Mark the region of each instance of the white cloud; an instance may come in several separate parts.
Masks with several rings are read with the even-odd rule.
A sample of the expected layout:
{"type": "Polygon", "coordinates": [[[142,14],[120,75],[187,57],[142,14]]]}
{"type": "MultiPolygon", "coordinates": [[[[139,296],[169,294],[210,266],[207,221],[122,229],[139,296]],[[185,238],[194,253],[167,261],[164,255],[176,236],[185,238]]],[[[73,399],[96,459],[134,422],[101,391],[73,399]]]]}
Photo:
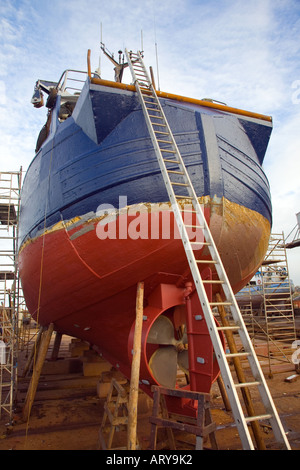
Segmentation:
{"type": "Polygon", "coordinates": [[[0,80],[0,106],[2,106],[6,104],[6,86],[5,82],[6,81],[0,80]]]}

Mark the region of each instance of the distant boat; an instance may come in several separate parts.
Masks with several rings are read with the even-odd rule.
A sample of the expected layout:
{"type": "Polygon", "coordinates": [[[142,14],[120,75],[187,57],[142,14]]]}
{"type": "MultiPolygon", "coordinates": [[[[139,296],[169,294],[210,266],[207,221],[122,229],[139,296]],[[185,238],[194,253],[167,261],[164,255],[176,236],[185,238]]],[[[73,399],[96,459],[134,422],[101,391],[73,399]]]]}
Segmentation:
{"type": "Polygon", "coordinates": [[[267,281],[267,295],[269,299],[272,298],[272,305],[280,305],[284,303],[284,298],[290,302],[290,297],[294,290],[293,281],[288,279],[286,271],[282,268],[275,271],[273,270],[269,272],[263,272],[259,270],[246,286],[235,295],[239,306],[243,308],[251,303],[252,309],[258,311],[263,311],[264,307],[264,298],[263,275],[267,281]],[[280,301],[276,302],[276,295],[280,293],[280,301]]]}
{"type": "MultiPolygon", "coordinates": [[[[121,78],[125,64],[120,60],[115,63],[116,82],[103,80],[98,74],[87,73],[66,70],[58,82],[37,81],[32,102],[36,108],[43,104],[43,94],[47,94],[48,119],[38,139],[36,154],[25,176],[21,197],[19,263],[21,280],[28,309],[40,325],[47,325],[53,322],[55,330],[87,341],[115,367],[130,378],[137,282],[145,281],[145,296],[141,367],[141,387],[149,394],[151,384],[176,385],[177,364],[189,375],[189,350],[182,346],[188,342],[185,329],[186,319],[185,304],[186,284],[191,278],[186,256],[176,228],[168,197],[134,85],[122,84],[121,78]]],[[[272,128],[272,119],[268,116],[249,112],[206,99],[200,100],[157,91],[161,103],[199,198],[234,291],[239,292],[252,277],[264,258],[268,245],[272,221],[269,184],[262,167],[272,128]]],[[[199,391],[208,391],[219,372],[205,324],[199,350],[204,362],[199,365],[199,391]]],[[[202,311],[195,291],[191,294],[194,313],[202,311]]],[[[207,249],[202,246],[202,259],[208,259],[207,249]]]]}

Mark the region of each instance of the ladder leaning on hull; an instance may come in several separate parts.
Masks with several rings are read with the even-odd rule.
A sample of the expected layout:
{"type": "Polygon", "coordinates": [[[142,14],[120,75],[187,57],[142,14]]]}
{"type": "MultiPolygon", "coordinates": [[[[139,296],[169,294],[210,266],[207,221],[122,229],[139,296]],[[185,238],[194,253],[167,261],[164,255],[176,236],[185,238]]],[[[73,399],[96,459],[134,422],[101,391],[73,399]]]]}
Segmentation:
{"type": "Polygon", "coordinates": [[[254,350],[222,262],[198,199],[175,140],[142,59],[140,52],[133,53],[126,50],[126,55],[148,128],[181,237],[197,292],[226,389],[243,448],[246,450],[255,448],[247,423],[257,424],[261,420],[268,420],[273,430],[275,438],[281,448],[291,449],[254,350]],[[238,390],[248,392],[250,387],[257,387],[265,409],[263,414],[248,413],[244,412],[238,390]],[[250,381],[238,377],[238,383],[235,382],[229,366],[228,360],[236,360],[247,357],[254,379],[250,381]],[[236,347],[225,353],[219,333],[219,329],[234,338],[233,332],[238,333],[243,347],[243,352],[238,352],[236,347]],[[188,225],[184,220],[180,203],[187,200],[193,207],[192,211],[196,216],[198,225],[188,225]],[[218,302],[209,302],[204,283],[219,284],[223,291],[222,299],[218,296],[218,302]],[[215,306],[222,309],[229,307],[231,312],[230,323],[227,319],[221,326],[217,326],[212,310],[215,306]],[[203,267],[212,264],[216,270],[218,278],[213,280],[202,280],[199,269],[201,262],[203,267]],[[196,259],[193,249],[199,243],[208,247],[210,254],[211,260],[196,259]],[[190,228],[201,228],[204,236],[204,242],[191,242],[187,233],[190,228]],[[186,190],[186,195],[182,195],[182,190],[186,190]]]}

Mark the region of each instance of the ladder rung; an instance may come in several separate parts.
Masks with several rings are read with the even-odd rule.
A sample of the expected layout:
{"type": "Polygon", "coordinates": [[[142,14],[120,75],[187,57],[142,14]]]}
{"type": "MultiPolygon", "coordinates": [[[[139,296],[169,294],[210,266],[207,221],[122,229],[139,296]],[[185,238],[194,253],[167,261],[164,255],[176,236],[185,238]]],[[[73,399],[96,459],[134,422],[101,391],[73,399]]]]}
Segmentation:
{"type": "MultiPolygon", "coordinates": [[[[273,316],[269,317],[269,320],[273,319],[277,320],[275,319],[280,319],[284,320],[288,318],[292,318],[293,320],[294,316],[291,314],[289,315],[287,314],[283,315],[271,315],[273,316]]],[[[276,312],[278,313],[278,309],[276,312]]]]}
{"type": "MultiPolygon", "coordinates": [[[[197,264],[217,264],[217,261],[213,260],[195,260],[197,264]]],[[[202,228],[200,227],[194,227],[197,228],[202,228]]]]}
{"type": "Polygon", "coordinates": [[[241,352],[239,353],[229,353],[225,354],[227,358],[242,357],[246,357],[250,355],[250,353],[246,352],[241,352]]]}
{"type": "Polygon", "coordinates": [[[3,382],[1,385],[1,387],[8,387],[12,386],[12,382],[3,382]]]}
{"type": "Polygon", "coordinates": [[[237,388],[241,388],[253,386],[257,386],[261,384],[261,382],[257,381],[252,381],[254,382],[250,382],[236,383],[235,386],[237,388]]]}
{"type": "Polygon", "coordinates": [[[150,85],[152,84],[148,81],[147,76],[137,72],[135,72],[136,80],[139,84],[140,87],[147,88],[149,91],[150,89],[150,85]]]}
{"type": "MultiPolygon", "coordinates": [[[[193,197],[189,196],[177,195],[175,195],[176,198],[187,199],[193,200],[193,197]]],[[[187,224],[186,227],[189,227],[187,224]]],[[[203,227],[198,227],[201,228],[205,228],[203,227]]],[[[192,227],[194,226],[189,226],[192,227]]]]}
{"type": "Polygon", "coordinates": [[[203,242],[199,241],[201,242],[190,242],[191,245],[202,245],[208,246],[212,245],[208,242],[203,242]]]}
{"type": "Polygon", "coordinates": [[[177,152],[173,150],[169,150],[160,148],[160,151],[163,152],[169,153],[176,154],[177,152]]]}
{"type": "Polygon", "coordinates": [[[157,142],[171,144],[173,143],[170,141],[159,139],[157,139],[157,142]]]}
{"type": "Polygon", "coordinates": [[[288,309],[280,309],[282,308],[274,309],[269,309],[267,305],[266,309],[267,313],[272,313],[285,312],[289,312],[292,310],[288,309]]]}
{"type": "Polygon", "coordinates": [[[292,326],[282,325],[279,327],[271,327],[269,326],[268,330],[269,332],[277,335],[278,336],[286,336],[290,335],[291,332],[294,332],[294,327],[292,326]]]}
{"type": "Polygon", "coordinates": [[[138,81],[143,85],[146,83],[147,85],[149,84],[150,86],[150,83],[148,79],[146,74],[145,74],[143,70],[139,69],[135,69],[135,76],[137,80],[138,81]],[[144,83],[141,83],[142,81],[142,79],[144,83]]]}
{"type": "Polygon", "coordinates": [[[138,75],[145,77],[145,79],[149,82],[146,69],[139,63],[136,61],[133,65],[134,74],[137,76],[138,75]]]}
{"type": "Polygon", "coordinates": [[[170,163],[175,163],[179,164],[179,161],[177,160],[172,160],[164,159],[165,162],[170,163]]]}
{"type": "Polygon", "coordinates": [[[203,280],[201,281],[205,284],[224,284],[225,281],[219,280],[203,280]]]}
{"type": "Polygon", "coordinates": [[[248,423],[254,421],[268,419],[272,418],[274,416],[271,414],[263,414],[261,415],[245,417],[245,421],[248,423]]]}
{"type": "Polygon", "coordinates": [[[183,183],[171,182],[172,185],[183,186],[184,187],[188,187],[189,185],[185,183],[183,183]]]}
{"type": "Polygon", "coordinates": [[[217,327],[217,330],[225,331],[228,330],[237,331],[241,328],[238,326],[221,326],[217,327]]]}
{"type": "Polygon", "coordinates": [[[213,306],[228,306],[232,305],[232,302],[210,302],[210,305],[213,306]]]}
{"type": "Polygon", "coordinates": [[[163,120],[163,117],[159,116],[151,115],[149,113],[149,117],[152,118],[159,119],[163,120]]]}
{"type": "MultiPolygon", "coordinates": [[[[149,107],[149,105],[147,106],[146,104],[146,109],[150,111],[159,112],[159,109],[157,109],[153,107],[149,107]]],[[[150,103],[148,104],[155,105],[155,103],[154,103],[150,103]]]]}
{"type": "Polygon", "coordinates": [[[282,284],[286,284],[286,281],[278,281],[280,282],[268,281],[264,280],[263,283],[264,284],[280,284],[278,285],[282,284]]]}
{"type": "MultiPolygon", "coordinates": [[[[177,171],[173,170],[167,170],[168,173],[176,174],[180,175],[184,175],[184,172],[177,171]]],[[[196,213],[196,211],[192,211],[195,213],[196,213]]]]}
{"type": "MultiPolygon", "coordinates": [[[[152,125],[155,125],[163,127],[167,127],[166,124],[159,123],[151,122],[152,125]]],[[[153,132],[157,133],[160,131],[155,131],[153,132]]]]}
{"type": "Polygon", "coordinates": [[[166,135],[170,135],[168,134],[170,133],[161,131],[155,130],[154,129],[154,133],[157,134],[166,135]]]}
{"type": "Polygon", "coordinates": [[[151,108],[146,106],[146,110],[147,108],[148,110],[156,112],[160,112],[159,109],[157,109],[151,108]]]}
{"type": "MultiPolygon", "coordinates": [[[[268,330],[268,332],[270,335],[274,335],[278,340],[291,336],[291,331],[283,333],[281,333],[279,332],[283,330],[281,329],[270,329],[272,330],[268,330]]],[[[286,331],[289,328],[285,328],[286,331]]],[[[289,329],[293,331],[295,329],[289,329]]]]}
{"type": "Polygon", "coordinates": [[[274,296],[274,298],[275,298],[279,296],[285,296],[285,298],[289,298],[291,296],[291,292],[290,288],[280,287],[280,292],[275,291],[273,287],[268,287],[264,286],[263,291],[264,292],[266,296],[270,296],[270,297],[274,296]]]}
{"type": "MultiPolygon", "coordinates": [[[[284,294],[284,292],[266,292],[265,295],[269,297],[269,296],[272,297],[270,296],[275,296],[276,298],[276,300],[283,300],[287,298],[287,294],[284,299],[276,297],[278,296],[280,296],[284,294]]],[[[289,294],[289,288],[287,288],[285,293],[288,294],[289,294]]],[[[285,288],[281,287],[281,291],[285,288]]]]}
{"type": "Polygon", "coordinates": [[[202,229],[205,227],[201,226],[191,225],[185,224],[185,227],[188,228],[198,228],[202,229]]]}

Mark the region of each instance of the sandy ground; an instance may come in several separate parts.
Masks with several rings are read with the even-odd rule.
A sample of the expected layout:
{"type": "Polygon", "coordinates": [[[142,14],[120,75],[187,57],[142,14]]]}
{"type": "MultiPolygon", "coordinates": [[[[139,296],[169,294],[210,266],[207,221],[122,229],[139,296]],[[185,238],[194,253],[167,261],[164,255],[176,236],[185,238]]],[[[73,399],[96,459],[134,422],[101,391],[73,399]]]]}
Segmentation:
{"type": "MultiPolygon", "coordinates": [[[[0,421],[0,450],[99,450],[99,431],[103,414],[105,398],[99,398],[97,391],[98,376],[84,376],[81,370],[72,373],[56,374],[42,374],[40,380],[30,418],[24,422],[22,418],[22,410],[30,378],[18,380],[18,394],[13,424],[8,423],[8,415],[2,417],[0,421]]],[[[274,374],[271,379],[266,372],[267,383],[293,450],[300,450],[300,375],[292,382],[286,382],[286,378],[294,374],[295,370],[292,364],[287,363],[273,367],[274,374]]],[[[231,412],[226,411],[217,382],[212,386],[211,397],[211,409],[213,418],[217,426],[216,436],[219,450],[233,450],[242,448],[238,433],[233,421],[231,412]]],[[[150,429],[149,417],[152,411],[151,400],[142,399],[138,420],[138,436],[141,449],[146,451],[149,445],[150,429]]],[[[176,445],[179,450],[194,449],[196,437],[175,431],[176,445]]],[[[268,425],[261,425],[262,434],[266,443],[267,449],[279,448],[268,425]]],[[[114,448],[126,445],[126,430],[116,432],[113,443],[114,448]]],[[[158,436],[159,446],[166,436],[162,429],[158,436]]],[[[63,361],[68,357],[68,350],[65,346],[63,356],[58,360],[63,361]]],[[[259,396],[253,395],[254,402],[259,403],[259,396]]],[[[205,447],[210,448],[210,441],[206,440],[205,447]]],[[[18,370],[22,372],[22,359],[18,370]]]]}

